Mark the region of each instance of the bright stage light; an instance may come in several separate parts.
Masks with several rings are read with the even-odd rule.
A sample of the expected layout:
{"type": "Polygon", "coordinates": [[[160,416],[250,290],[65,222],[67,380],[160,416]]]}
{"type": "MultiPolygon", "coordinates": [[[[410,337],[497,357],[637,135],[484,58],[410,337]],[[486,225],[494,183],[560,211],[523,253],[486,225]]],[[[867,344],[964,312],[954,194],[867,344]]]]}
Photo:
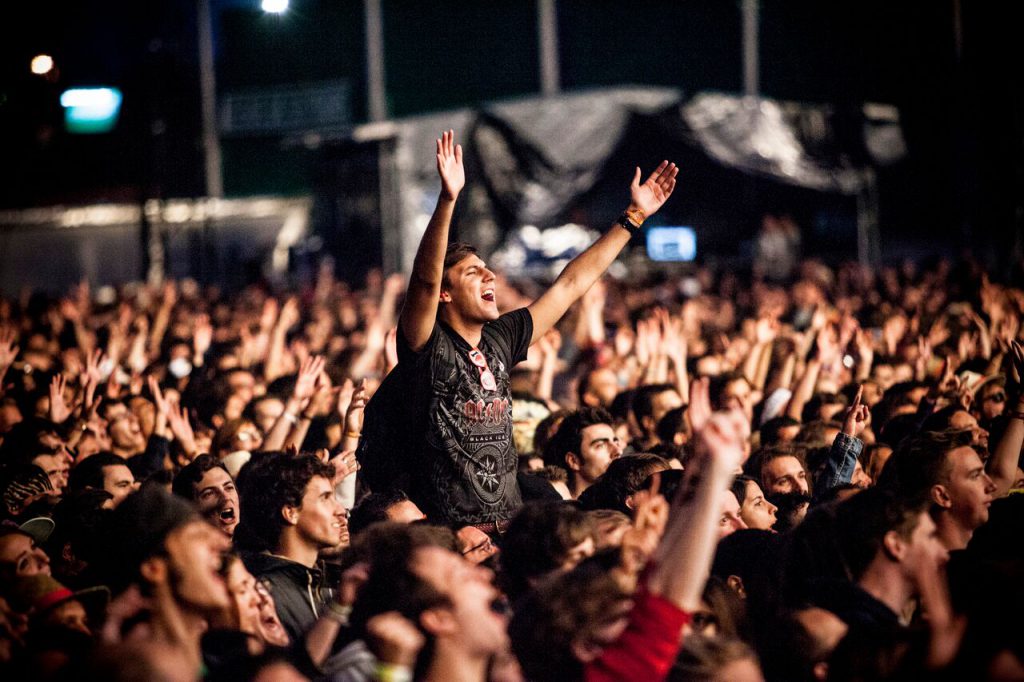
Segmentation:
{"type": "Polygon", "coordinates": [[[261,7],[264,12],[278,14],[285,12],[288,8],[289,4],[289,0],[262,0],[261,7]]]}
{"type": "Polygon", "coordinates": [[[120,89],[105,87],[95,87],[91,88],[76,88],[67,90],[60,96],[60,102],[65,111],[65,124],[68,132],[89,134],[94,133],[104,133],[112,130],[117,121],[123,97],[120,89]]]}
{"type": "Polygon", "coordinates": [[[44,75],[50,72],[54,66],[54,61],[51,55],[41,54],[36,56],[32,59],[30,67],[33,74],[40,75],[44,75]]]}

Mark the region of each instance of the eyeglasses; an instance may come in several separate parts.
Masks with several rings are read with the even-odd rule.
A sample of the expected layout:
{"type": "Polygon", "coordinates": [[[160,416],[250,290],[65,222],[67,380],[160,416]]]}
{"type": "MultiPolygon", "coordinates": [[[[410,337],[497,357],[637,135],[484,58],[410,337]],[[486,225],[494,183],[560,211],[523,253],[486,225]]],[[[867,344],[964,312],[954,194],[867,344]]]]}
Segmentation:
{"type": "Polygon", "coordinates": [[[478,552],[484,552],[490,554],[494,550],[494,546],[489,537],[488,539],[462,552],[462,556],[466,556],[478,552]]]}
{"type": "Polygon", "coordinates": [[[983,402],[1005,402],[1007,398],[1006,394],[1003,392],[998,392],[983,398],[983,402]]]}
{"type": "Polygon", "coordinates": [[[468,356],[471,363],[479,369],[481,386],[486,390],[493,391],[497,389],[495,378],[488,366],[486,358],[482,352],[474,348],[469,351],[468,356]]]}

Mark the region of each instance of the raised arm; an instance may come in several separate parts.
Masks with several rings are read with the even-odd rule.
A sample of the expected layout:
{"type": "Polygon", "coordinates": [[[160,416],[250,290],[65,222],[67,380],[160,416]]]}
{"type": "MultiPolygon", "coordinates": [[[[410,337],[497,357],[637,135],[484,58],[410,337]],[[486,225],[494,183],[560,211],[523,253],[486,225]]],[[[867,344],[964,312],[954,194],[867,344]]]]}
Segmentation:
{"type": "Polygon", "coordinates": [[[465,183],[462,147],[454,143],[454,131],[448,130],[437,141],[437,169],[443,183],[436,207],[422,238],[416,254],[405,300],[399,322],[399,328],[410,348],[415,351],[422,349],[429,339],[434,327],[439,300],[442,280],[444,257],[447,246],[450,224],[456,200],[465,183]]]}
{"type": "Polygon", "coordinates": [[[1016,401],[1013,410],[1009,412],[1010,419],[1004,432],[987,463],[988,473],[996,487],[995,495],[999,497],[1007,495],[1016,478],[1024,437],[1024,391],[1020,388],[1024,382],[1024,348],[1014,339],[1010,344],[1010,357],[1012,365],[1008,383],[1012,388],[1013,397],[1016,401]]]}
{"type": "MultiPolygon", "coordinates": [[[[604,233],[597,241],[571,261],[548,290],[528,308],[533,321],[532,344],[556,323],[571,305],[583,295],[605,271],[629,241],[632,234],[632,227],[617,222],[613,228],[604,233]]],[[[626,214],[641,222],[658,211],[671,194],[675,186],[678,167],[664,160],[644,183],[640,185],[641,171],[637,166],[631,186],[631,200],[626,214]]],[[[628,221],[623,217],[619,221],[628,221]]]]}

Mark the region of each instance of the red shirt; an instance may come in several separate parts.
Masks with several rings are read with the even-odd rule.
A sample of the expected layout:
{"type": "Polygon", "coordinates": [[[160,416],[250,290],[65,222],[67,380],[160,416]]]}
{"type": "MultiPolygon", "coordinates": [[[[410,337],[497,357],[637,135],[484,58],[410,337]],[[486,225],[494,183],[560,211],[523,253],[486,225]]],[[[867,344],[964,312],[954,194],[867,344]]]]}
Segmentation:
{"type": "Polygon", "coordinates": [[[681,632],[684,625],[690,621],[691,615],[664,598],[650,594],[643,585],[634,596],[634,605],[627,628],[613,644],[606,648],[600,657],[584,667],[584,682],[651,682],[655,680],[664,680],[673,665],[681,645],[681,632]]]}

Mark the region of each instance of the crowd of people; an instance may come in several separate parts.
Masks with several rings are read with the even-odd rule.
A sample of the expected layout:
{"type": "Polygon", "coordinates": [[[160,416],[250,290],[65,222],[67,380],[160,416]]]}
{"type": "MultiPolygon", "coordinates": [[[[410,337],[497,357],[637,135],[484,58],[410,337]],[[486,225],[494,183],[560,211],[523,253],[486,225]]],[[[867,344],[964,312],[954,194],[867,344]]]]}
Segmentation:
{"type": "Polygon", "coordinates": [[[1024,680],[1024,572],[1021,450],[1024,440],[1023,290],[990,279],[974,261],[830,265],[813,258],[731,272],[698,265],[684,273],[612,278],[604,271],[675,189],[677,168],[666,161],[647,176],[637,167],[623,214],[548,287],[492,271],[473,247],[450,239],[449,226],[465,178],[461,150],[450,130],[437,139],[438,201],[408,277],[374,272],[356,287],[336,280],[328,266],[300,291],[276,291],[260,283],[230,293],[187,280],[96,288],[85,282],[58,296],[36,291],[0,300],[0,667],[6,679],[447,681],[650,680],[1024,680]]]}

